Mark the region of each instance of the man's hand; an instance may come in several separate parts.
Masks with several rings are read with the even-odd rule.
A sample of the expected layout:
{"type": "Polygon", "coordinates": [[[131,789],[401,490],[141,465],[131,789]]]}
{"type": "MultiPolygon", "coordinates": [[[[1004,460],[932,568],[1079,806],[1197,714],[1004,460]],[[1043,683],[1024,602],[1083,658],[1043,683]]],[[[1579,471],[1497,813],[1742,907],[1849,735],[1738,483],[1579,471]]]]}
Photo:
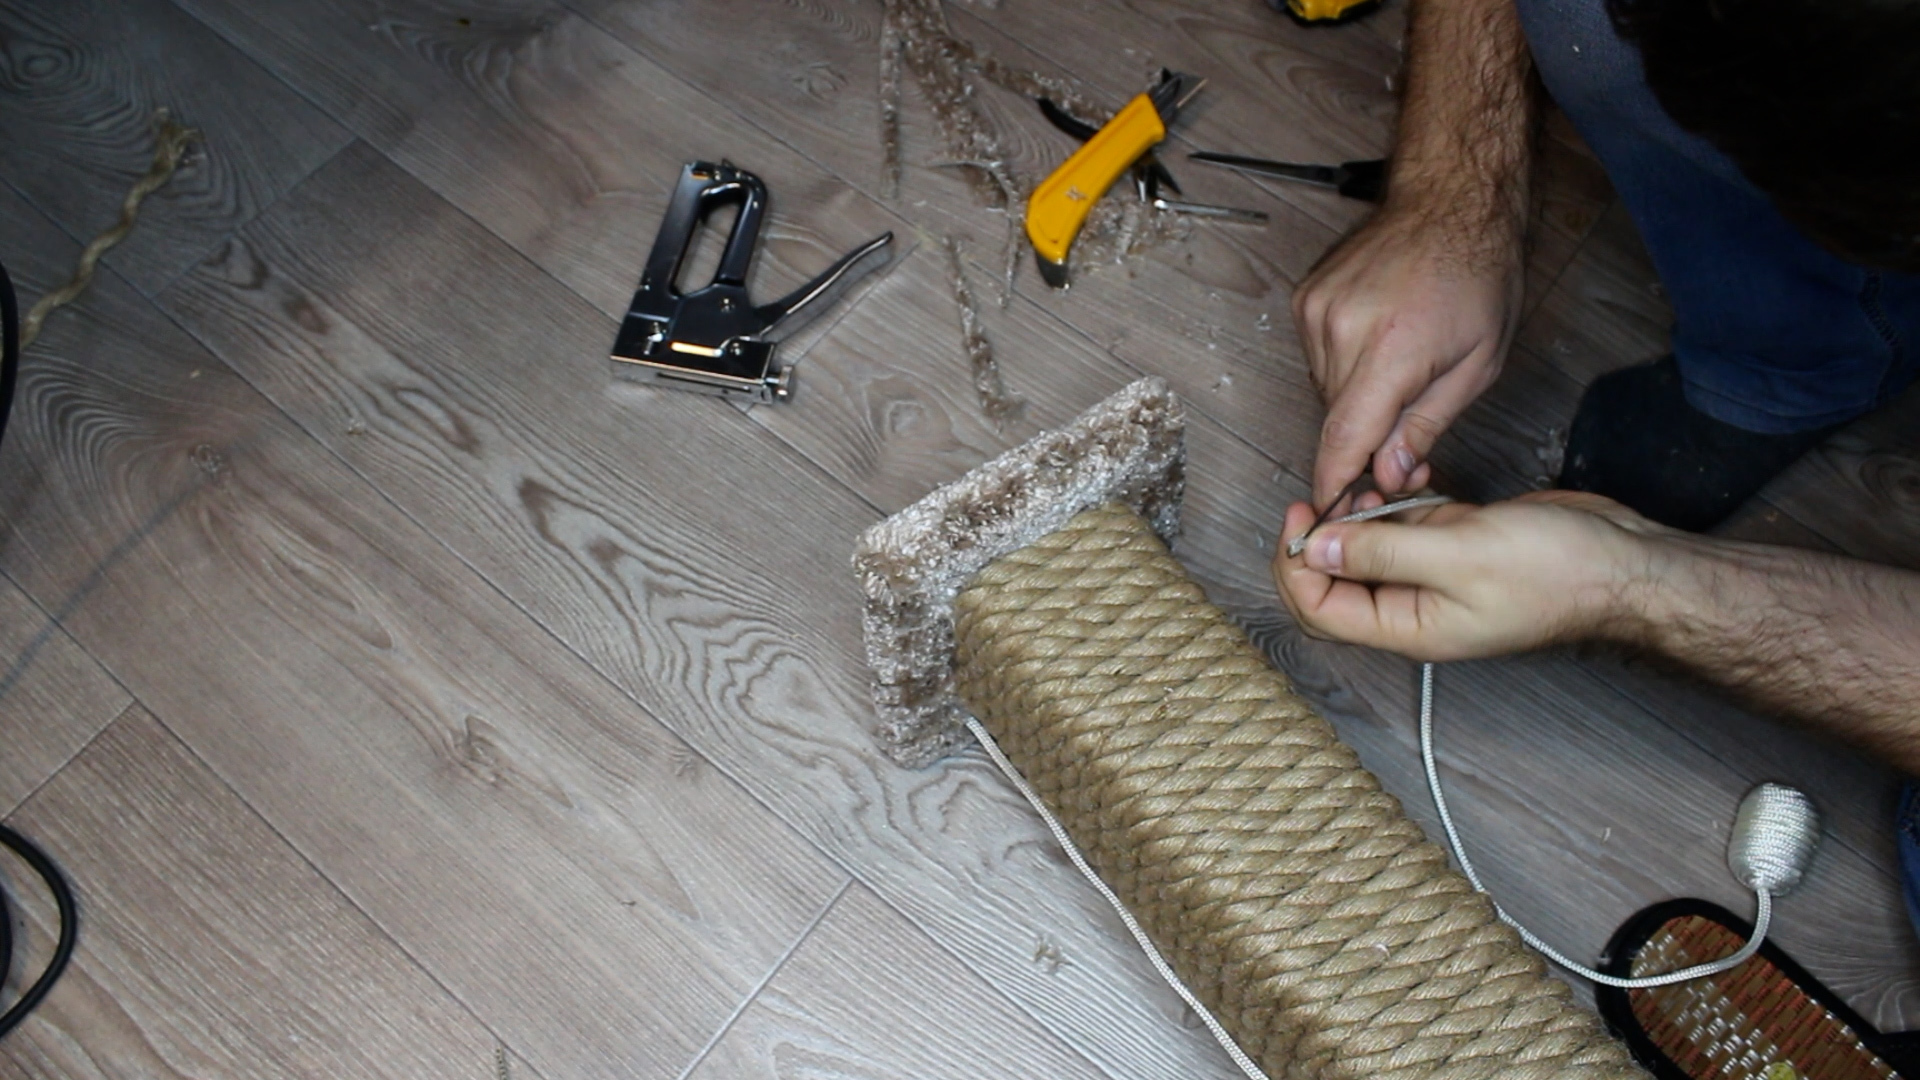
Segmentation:
{"type": "Polygon", "coordinates": [[[1695,536],[1664,528],[1601,496],[1554,490],[1484,507],[1455,504],[1438,507],[1414,525],[1382,521],[1324,526],[1313,533],[1301,557],[1286,557],[1286,540],[1306,533],[1315,516],[1305,502],[1290,507],[1273,569],[1282,597],[1300,623],[1313,634],[1384,648],[1426,661],[1475,658],[1586,639],[1604,639],[1657,653],[1771,711],[1797,715],[1920,776],[1920,579],[1920,573],[1814,552],[1695,536]]]}
{"type": "MultiPolygon", "coordinates": [[[[1423,660],[1449,660],[1490,656],[1584,638],[1635,638],[1646,584],[1657,571],[1654,540],[1668,531],[1601,496],[1555,490],[1485,507],[1452,504],[1433,509],[1417,525],[1382,521],[1325,526],[1314,532],[1301,558],[1286,558],[1284,538],[1272,568],[1282,596],[1298,621],[1312,633],[1399,652],[1423,660]]],[[[1311,506],[1299,502],[1289,509],[1282,538],[1301,536],[1315,520],[1311,506]]]]}
{"type": "Polygon", "coordinates": [[[1293,316],[1314,378],[1329,406],[1314,473],[1315,502],[1324,507],[1371,462],[1376,485],[1390,493],[1424,487],[1429,474],[1422,464],[1437,438],[1499,373],[1521,307],[1523,238],[1528,214],[1534,102],[1530,81],[1531,60],[1513,0],[1410,0],[1404,87],[1384,203],[1376,217],[1328,254],[1293,294],[1293,316]]]}
{"type": "Polygon", "coordinates": [[[1425,487],[1431,473],[1425,461],[1438,437],[1497,377],[1519,321],[1523,294],[1522,239],[1513,221],[1461,222],[1448,211],[1401,204],[1389,206],[1327,255],[1293,295],[1293,315],[1312,374],[1328,405],[1313,475],[1315,502],[1323,506],[1370,464],[1376,483],[1387,492],[1425,487]]]}

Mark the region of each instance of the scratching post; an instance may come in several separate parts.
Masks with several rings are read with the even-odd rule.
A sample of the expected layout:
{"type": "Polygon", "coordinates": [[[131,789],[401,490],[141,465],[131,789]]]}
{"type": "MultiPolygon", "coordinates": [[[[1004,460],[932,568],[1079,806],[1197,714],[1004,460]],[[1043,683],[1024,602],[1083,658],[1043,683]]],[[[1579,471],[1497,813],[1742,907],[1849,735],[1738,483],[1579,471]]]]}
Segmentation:
{"type": "Polygon", "coordinates": [[[866,629],[885,746],[896,759],[920,765],[963,743],[969,714],[983,725],[1184,982],[1267,1077],[1442,1080],[1639,1077],[1626,1053],[1457,873],[1329,727],[1186,575],[1165,544],[1176,530],[1183,465],[1180,405],[1155,379],[1125,389],[1068,427],[1006,454],[869,531],[855,559],[868,600],[866,629]]]}

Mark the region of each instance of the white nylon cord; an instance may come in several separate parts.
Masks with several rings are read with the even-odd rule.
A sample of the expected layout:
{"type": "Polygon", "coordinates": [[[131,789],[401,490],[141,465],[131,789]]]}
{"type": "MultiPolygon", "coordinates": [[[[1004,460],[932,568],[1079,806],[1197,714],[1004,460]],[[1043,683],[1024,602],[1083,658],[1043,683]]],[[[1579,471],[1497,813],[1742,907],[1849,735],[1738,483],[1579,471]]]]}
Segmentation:
{"type": "MultiPolygon", "coordinates": [[[[1362,522],[1406,511],[1443,505],[1453,501],[1449,496],[1434,494],[1412,497],[1343,516],[1326,523],[1339,524],[1362,522]]],[[[1304,551],[1313,528],[1306,533],[1288,542],[1287,551],[1289,557],[1297,557],[1304,551]]]]}
{"type": "MultiPolygon", "coordinates": [[[[1743,883],[1753,887],[1757,898],[1754,932],[1743,948],[1721,959],[1657,975],[1634,978],[1613,977],[1573,961],[1514,919],[1492,898],[1469,859],[1447,805],[1438,774],[1433,735],[1434,664],[1422,664],[1419,736],[1427,783],[1452,854],[1473,888],[1489,899],[1498,918],[1516,931],[1520,938],[1558,966],[1599,984],[1625,989],[1644,989],[1674,984],[1729,971],[1757,954],[1770,925],[1773,891],[1785,891],[1797,882],[1817,835],[1817,821],[1804,795],[1780,785],[1764,784],[1744,799],[1735,828],[1730,862],[1743,883]]],[[[1423,495],[1334,518],[1329,524],[1356,523],[1453,501],[1445,495],[1423,495]]],[[[1310,529],[1287,544],[1289,557],[1298,557],[1314,530],[1310,529]]]]}
{"type": "Polygon", "coordinates": [[[1129,910],[1089,864],[1065,829],[1007,757],[981,722],[969,716],[967,726],[990,758],[1038,814],[1079,872],[1091,883],[1119,917],[1158,974],[1200,1019],[1219,1044],[1249,1080],[1269,1080],[1265,1073],[1238,1045],[1210,1011],[1179,978],[1129,910]]]}
{"type": "Polygon", "coordinates": [[[1434,664],[1422,664],[1419,738],[1428,786],[1450,848],[1463,873],[1477,892],[1488,896],[1499,919],[1514,929],[1524,941],[1557,965],[1599,984],[1625,989],[1645,989],[1674,984],[1728,971],[1752,957],[1759,949],[1771,922],[1771,893],[1765,888],[1755,888],[1757,907],[1753,935],[1741,949],[1721,959],[1657,975],[1629,978],[1608,975],[1569,959],[1514,919],[1491,897],[1466,854],[1443,793],[1437,767],[1433,738],[1434,664]]]}

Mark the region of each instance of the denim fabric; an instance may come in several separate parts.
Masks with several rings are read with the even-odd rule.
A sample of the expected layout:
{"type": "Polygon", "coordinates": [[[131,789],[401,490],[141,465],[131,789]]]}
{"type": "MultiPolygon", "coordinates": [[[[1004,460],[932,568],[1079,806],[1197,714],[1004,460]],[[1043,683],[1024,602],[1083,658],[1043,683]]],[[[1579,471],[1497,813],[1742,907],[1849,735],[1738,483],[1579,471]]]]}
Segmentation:
{"type": "Polygon", "coordinates": [[[1920,782],[1909,782],[1902,790],[1896,824],[1896,835],[1904,893],[1910,918],[1918,935],[1920,932],[1920,782]]]}
{"type": "Polygon", "coordinates": [[[1770,434],[1809,431],[1854,418],[1886,402],[1920,372],[1920,275],[1880,273],[1841,261],[1798,232],[1722,153],[1672,122],[1646,84],[1638,51],[1615,34],[1603,0],[1516,0],[1542,81],[1600,159],[1642,235],[1676,314],[1672,345],[1689,404],[1715,418],[1746,430],[1770,434]]]}

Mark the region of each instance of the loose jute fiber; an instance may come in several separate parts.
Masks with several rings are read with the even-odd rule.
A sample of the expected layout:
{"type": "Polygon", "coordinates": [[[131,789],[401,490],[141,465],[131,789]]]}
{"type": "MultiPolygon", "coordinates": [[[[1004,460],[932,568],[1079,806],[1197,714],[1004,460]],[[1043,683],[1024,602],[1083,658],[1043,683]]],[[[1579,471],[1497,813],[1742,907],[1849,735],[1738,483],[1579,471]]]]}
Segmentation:
{"type": "Polygon", "coordinates": [[[1643,1077],[1642,1072],[1471,887],[1321,719],[1190,580],[1146,521],[1124,505],[1091,509],[979,571],[954,599],[954,686],[964,707],[981,721],[1184,981],[1268,1077],[1448,1080],[1643,1077]]]}

